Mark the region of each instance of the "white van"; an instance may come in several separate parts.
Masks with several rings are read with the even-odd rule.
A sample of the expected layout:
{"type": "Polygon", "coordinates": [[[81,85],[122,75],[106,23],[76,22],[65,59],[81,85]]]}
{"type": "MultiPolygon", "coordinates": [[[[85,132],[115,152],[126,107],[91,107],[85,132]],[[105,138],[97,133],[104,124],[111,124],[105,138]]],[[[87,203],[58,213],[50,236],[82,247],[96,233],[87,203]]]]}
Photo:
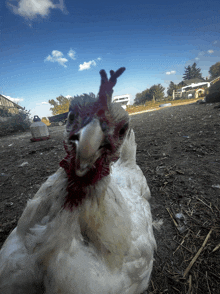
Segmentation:
{"type": "Polygon", "coordinates": [[[130,96],[131,95],[128,94],[124,95],[114,96],[112,100],[113,103],[120,103],[121,106],[125,109],[126,109],[127,105],[130,105],[130,96]]]}

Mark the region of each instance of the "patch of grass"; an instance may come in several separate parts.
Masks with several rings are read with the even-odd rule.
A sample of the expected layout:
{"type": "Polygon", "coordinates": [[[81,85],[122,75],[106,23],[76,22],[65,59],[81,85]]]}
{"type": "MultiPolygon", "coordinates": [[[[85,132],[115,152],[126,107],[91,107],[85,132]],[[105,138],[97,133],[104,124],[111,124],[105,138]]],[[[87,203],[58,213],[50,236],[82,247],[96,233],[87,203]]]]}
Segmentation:
{"type": "Polygon", "coordinates": [[[127,108],[126,110],[129,114],[144,111],[154,109],[159,109],[159,105],[169,103],[173,104],[170,106],[173,106],[185,104],[189,104],[195,102],[202,98],[194,99],[185,99],[173,100],[172,98],[168,98],[168,99],[161,101],[155,101],[157,102],[151,101],[147,102],[143,105],[133,106],[134,105],[127,106],[127,108]]]}

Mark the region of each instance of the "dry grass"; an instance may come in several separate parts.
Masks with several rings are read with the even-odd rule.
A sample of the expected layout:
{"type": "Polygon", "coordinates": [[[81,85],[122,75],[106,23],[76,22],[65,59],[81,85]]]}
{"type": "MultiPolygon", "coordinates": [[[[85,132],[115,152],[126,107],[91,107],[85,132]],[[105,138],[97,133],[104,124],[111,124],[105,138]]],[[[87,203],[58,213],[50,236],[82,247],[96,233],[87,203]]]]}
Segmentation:
{"type": "Polygon", "coordinates": [[[156,110],[160,109],[159,105],[169,103],[171,103],[173,107],[174,106],[181,105],[193,103],[197,101],[202,98],[198,98],[200,99],[190,99],[172,100],[167,100],[155,102],[151,101],[145,103],[145,105],[141,105],[135,106],[132,105],[127,107],[126,111],[130,114],[144,111],[151,110],[156,110]]]}
{"type": "Polygon", "coordinates": [[[176,232],[172,240],[177,244],[177,247],[173,254],[178,260],[178,264],[174,264],[171,260],[154,269],[154,277],[151,282],[151,290],[150,294],[167,293],[164,289],[169,288],[172,284],[172,293],[190,294],[213,293],[220,293],[220,274],[217,270],[219,263],[218,259],[220,247],[220,207],[208,202],[205,198],[200,195],[195,195],[182,206],[182,211],[183,219],[181,220],[176,217],[176,212],[179,211],[179,207],[175,207],[175,204],[166,207],[167,212],[175,227],[176,232]]]}

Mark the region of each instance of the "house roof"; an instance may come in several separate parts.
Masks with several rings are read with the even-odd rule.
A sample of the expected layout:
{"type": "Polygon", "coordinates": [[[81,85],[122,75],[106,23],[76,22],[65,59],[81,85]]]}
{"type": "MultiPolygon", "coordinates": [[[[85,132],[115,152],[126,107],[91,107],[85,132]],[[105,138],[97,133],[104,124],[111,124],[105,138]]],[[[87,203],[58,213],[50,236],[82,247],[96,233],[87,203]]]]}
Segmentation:
{"type": "Polygon", "coordinates": [[[24,108],[12,101],[3,95],[1,93],[0,96],[1,97],[9,101],[11,102],[9,103],[13,103],[15,108],[21,109],[24,110],[24,108]]]}
{"type": "Polygon", "coordinates": [[[191,79],[182,81],[182,83],[186,85],[187,86],[193,84],[204,82],[206,81],[204,79],[194,78],[195,79],[191,79]]]}

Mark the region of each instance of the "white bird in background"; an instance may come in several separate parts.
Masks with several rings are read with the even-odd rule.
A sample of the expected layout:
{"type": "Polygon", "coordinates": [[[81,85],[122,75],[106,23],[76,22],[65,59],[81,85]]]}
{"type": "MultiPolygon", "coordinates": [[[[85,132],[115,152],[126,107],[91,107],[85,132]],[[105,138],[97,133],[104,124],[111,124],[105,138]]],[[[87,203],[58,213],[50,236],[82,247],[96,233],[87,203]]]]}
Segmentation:
{"type": "Polygon", "coordinates": [[[125,68],[121,68],[115,72],[111,71],[109,81],[104,70],[100,70],[101,84],[98,99],[85,95],[71,101],[69,111],[65,135],[65,148],[68,155],[61,161],[59,170],[50,177],[41,187],[32,200],[29,200],[17,226],[8,237],[0,253],[0,294],[6,294],[59,294],[138,294],[143,292],[148,286],[153,264],[153,256],[156,245],[152,227],[152,219],[149,202],[150,192],[145,178],[141,170],[136,163],[136,144],[133,130],[129,129],[129,115],[118,103],[111,103],[111,96],[118,77],[124,72],[125,68]]]}

